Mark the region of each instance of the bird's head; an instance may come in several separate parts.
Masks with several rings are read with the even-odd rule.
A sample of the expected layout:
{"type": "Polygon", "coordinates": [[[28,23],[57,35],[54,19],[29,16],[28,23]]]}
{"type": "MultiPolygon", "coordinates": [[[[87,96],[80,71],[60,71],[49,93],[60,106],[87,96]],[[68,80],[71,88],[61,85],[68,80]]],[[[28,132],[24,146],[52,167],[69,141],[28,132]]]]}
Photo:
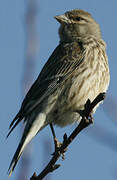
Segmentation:
{"type": "Polygon", "coordinates": [[[82,10],[74,9],[76,10],[73,10],[69,11],[64,14],[59,16],[55,16],[55,18],[61,25],[59,29],[59,32],[60,38],[62,42],[67,41],[73,41],[77,39],[78,38],[80,38],[93,35],[94,37],[99,39],[101,38],[101,34],[99,25],[98,25],[89,13],[82,10]]]}

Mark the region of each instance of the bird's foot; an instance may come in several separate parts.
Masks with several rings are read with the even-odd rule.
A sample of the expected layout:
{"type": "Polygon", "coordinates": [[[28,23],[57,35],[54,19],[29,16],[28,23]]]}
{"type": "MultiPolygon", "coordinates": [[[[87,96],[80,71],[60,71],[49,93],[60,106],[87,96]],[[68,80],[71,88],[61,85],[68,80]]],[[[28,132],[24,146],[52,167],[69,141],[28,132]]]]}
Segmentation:
{"type": "Polygon", "coordinates": [[[58,141],[59,140],[55,137],[54,136],[54,141],[55,149],[54,153],[51,155],[55,155],[55,153],[59,153],[60,148],[62,145],[62,143],[58,141]]]}
{"type": "Polygon", "coordinates": [[[84,122],[87,126],[93,123],[94,122],[93,113],[92,112],[86,117],[84,114],[84,119],[82,119],[86,122],[84,122]]]}
{"type": "MultiPolygon", "coordinates": [[[[65,134],[64,133],[63,139],[63,143],[59,142],[57,138],[55,136],[54,141],[55,147],[55,151],[52,155],[56,154],[54,153],[59,153],[60,151],[61,146],[62,146],[67,139],[67,135],[65,134]]],[[[66,148],[62,151],[61,156],[62,154],[62,160],[66,159],[65,158],[65,153],[67,150],[67,148],[66,148]]]]}
{"type": "MultiPolygon", "coordinates": [[[[62,160],[65,160],[65,152],[67,151],[67,147],[66,149],[65,147],[62,153],[62,160]]],[[[65,144],[67,140],[67,134],[65,133],[63,137],[63,144],[65,144]]]]}
{"type": "Polygon", "coordinates": [[[59,151],[57,150],[61,147],[62,143],[58,141],[58,140],[55,136],[54,141],[55,147],[55,151],[59,151]]]}

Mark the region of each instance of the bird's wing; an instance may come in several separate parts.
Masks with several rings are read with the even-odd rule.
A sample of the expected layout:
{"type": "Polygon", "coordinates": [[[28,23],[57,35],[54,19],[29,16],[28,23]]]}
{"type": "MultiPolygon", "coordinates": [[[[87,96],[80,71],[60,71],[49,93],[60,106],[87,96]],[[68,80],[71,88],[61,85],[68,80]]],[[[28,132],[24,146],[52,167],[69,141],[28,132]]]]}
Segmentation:
{"type": "Polygon", "coordinates": [[[74,43],[70,44],[72,43],[61,44],[56,48],[50,57],[47,62],[44,66],[40,74],[37,79],[32,86],[28,92],[22,104],[21,108],[19,112],[11,123],[10,126],[11,129],[7,136],[9,136],[9,135],[19,122],[25,117],[36,107],[46,98],[52,94],[65,80],[69,78],[69,77],[80,65],[83,62],[85,54],[85,49],[83,49],[82,45],[83,44],[74,42],[74,43]],[[15,121],[15,125],[14,123],[15,121]]]}

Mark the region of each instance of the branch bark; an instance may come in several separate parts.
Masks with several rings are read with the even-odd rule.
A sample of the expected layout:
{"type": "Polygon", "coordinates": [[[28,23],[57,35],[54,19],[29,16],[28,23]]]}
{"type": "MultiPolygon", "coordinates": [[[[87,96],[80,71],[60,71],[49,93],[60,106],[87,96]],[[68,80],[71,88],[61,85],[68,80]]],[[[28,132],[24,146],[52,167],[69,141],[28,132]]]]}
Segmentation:
{"type": "Polygon", "coordinates": [[[92,103],[89,99],[88,99],[85,105],[85,106],[84,110],[77,111],[79,114],[80,112],[80,114],[82,118],[79,124],[71,134],[68,138],[66,134],[64,134],[63,138],[63,142],[61,146],[56,150],[55,151],[53,154],[53,156],[50,161],[41,173],[37,176],[35,172],[32,177],[31,176],[30,180],[42,180],[48,173],[52,172],[61,166],[59,165],[61,164],[56,164],[57,161],[60,157],[62,155],[66,152],[67,148],[75,138],[83,129],[87,127],[92,123],[93,123],[93,119],[91,113],[94,107],[105,98],[105,93],[100,93],[93,101],[92,103]]]}

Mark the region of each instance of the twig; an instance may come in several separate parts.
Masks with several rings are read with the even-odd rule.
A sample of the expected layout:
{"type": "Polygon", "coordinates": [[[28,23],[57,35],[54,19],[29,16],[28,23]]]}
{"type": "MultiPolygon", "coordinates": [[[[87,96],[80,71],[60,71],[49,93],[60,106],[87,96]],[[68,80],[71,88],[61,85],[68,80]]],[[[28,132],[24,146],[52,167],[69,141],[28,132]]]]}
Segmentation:
{"type": "Polygon", "coordinates": [[[41,173],[37,176],[36,177],[36,173],[34,173],[30,180],[42,180],[48,173],[52,172],[61,166],[59,165],[61,164],[55,164],[56,162],[62,154],[64,154],[66,150],[69,145],[74,139],[82,130],[88,126],[93,122],[93,117],[92,119],[91,113],[94,107],[105,98],[105,93],[101,93],[93,100],[92,104],[88,99],[85,105],[85,109],[77,112],[80,113],[80,114],[82,118],[79,124],[76,128],[71,134],[68,138],[66,134],[64,134],[63,138],[63,142],[60,148],[58,148],[58,150],[54,152],[53,156],[50,161],[41,173]]]}

